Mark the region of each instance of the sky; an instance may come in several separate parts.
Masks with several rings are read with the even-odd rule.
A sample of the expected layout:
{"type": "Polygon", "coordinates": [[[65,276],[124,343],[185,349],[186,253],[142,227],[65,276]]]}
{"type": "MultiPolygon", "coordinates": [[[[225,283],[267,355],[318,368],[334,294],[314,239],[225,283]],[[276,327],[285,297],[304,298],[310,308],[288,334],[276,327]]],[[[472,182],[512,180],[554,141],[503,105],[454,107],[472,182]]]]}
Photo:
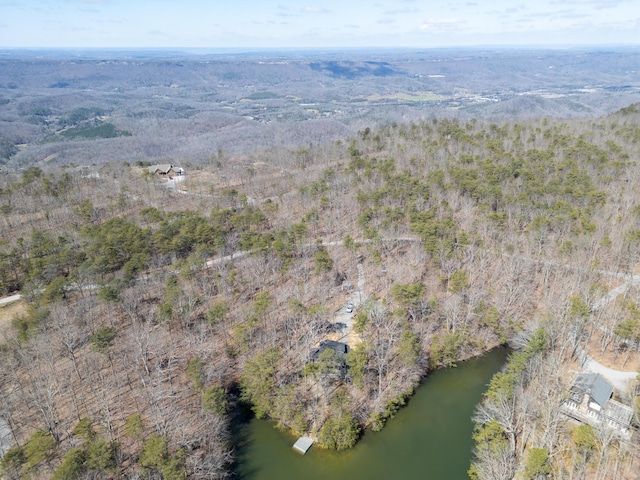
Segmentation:
{"type": "Polygon", "coordinates": [[[0,47],[130,48],[134,47],[231,48],[430,47],[498,45],[543,45],[547,46],[640,44],[640,2],[636,0],[472,0],[468,1],[446,0],[191,0],[0,0],[0,47]]]}

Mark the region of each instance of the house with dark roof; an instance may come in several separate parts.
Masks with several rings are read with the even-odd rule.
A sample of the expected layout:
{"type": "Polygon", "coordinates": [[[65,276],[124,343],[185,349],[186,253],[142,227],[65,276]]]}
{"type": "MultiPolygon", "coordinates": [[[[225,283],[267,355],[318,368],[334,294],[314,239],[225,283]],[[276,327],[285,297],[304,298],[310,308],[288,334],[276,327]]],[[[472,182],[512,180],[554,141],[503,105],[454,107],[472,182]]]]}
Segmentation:
{"type": "Polygon", "coordinates": [[[319,374],[321,382],[324,378],[337,379],[342,378],[347,372],[348,368],[346,355],[348,354],[350,349],[347,344],[331,340],[323,340],[318,346],[310,351],[310,362],[306,367],[319,374]]]}
{"type": "Polygon", "coordinates": [[[156,174],[163,177],[167,177],[171,178],[177,175],[184,175],[184,170],[180,167],[176,167],[171,164],[156,164],[147,168],[150,173],[156,174]]]}
{"type": "Polygon", "coordinates": [[[349,347],[347,344],[331,340],[323,340],[318,347],[311,350],[310,359],[313,362],[317,362],[320,356],[325,350],[329,349],[333,350],[339,359],[346,361],[345,355],[349,352],[349,347]]]}
{"type": "Polygon", "coordinates": [[[633,409],[630,407],[612,399],[614,389],[611,384],[598,374],[590,373],[582,373],[577,376],[570,389],[568,397],[562,405],[562,412],[582,422],[593,425],[602,424],[615,429],[624,434],[628,434],[633,416],[633,409]]]}

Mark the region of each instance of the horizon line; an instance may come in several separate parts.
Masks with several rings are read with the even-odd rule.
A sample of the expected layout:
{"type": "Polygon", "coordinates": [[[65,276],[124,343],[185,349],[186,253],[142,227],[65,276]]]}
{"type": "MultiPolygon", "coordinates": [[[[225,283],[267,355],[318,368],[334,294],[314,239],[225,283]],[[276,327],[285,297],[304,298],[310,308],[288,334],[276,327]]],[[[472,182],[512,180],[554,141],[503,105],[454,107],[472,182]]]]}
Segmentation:
{"type": "Polygon", "coordinates": [[[640,47],[640,42],[632,43],[621,43],[596,43],[592,44],[584,43],[533,44],[505,44],[501,43],[495,44],[490,43],[469,45],[459,44],[428,46],[409,45],[403,46],[378,46],[374,45],[364,46],[333,46],[329,45],[321,46],[229,46],[221,47],[199,46],[4,46],[0,45],[0,50],[74,50],[78,51],[105,50],[153,50],[157,51],[180,50],[207,50],[211,51],[240,50],[355,50],[379,49],[386,50],[414,50],[449,49],[453,48],[460,49],[495,48],[511,49],[526,48],[554,49],[575,48],[631,47],[640,47]]]}

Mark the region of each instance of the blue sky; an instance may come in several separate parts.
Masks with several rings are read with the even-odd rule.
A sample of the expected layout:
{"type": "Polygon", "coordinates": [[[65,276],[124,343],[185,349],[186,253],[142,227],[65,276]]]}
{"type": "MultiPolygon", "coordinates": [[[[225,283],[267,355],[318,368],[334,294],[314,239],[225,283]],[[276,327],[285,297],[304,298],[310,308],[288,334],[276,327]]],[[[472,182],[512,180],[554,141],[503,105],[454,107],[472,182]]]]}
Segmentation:
{"type": "Polygon", "coordinates": [[[242,47],[425,47],[487,45],[575,45],[640,44],[640,5],[638,0],[540,0],[534,1],[484,0],[324,0],[320,1],[266,0],[0,0],[0,47],[194,47],[217,48],[242,47]]]}

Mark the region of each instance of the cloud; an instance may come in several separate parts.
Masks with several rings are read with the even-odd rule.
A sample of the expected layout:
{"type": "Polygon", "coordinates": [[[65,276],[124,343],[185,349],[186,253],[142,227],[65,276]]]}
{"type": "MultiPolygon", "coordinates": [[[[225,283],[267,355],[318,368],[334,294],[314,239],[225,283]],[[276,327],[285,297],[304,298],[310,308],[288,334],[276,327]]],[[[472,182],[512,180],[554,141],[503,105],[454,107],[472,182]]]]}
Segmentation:
{"type": "Polygon", "coordinates": [[[378,24],[385,25],[396,23],[396,19],[389,17],[384,17],[375,22],[378,24]]]}
{"type": "Polygon", "coordinates": [[[303,13],[314,14],[328,13],[331,11],[329,10],[315,6],[305,6],[307,7],[303,7],[300,11],[303,13]]]}
{"type": "Polygon", "coordinates": [[[505,12],[510,14],[515,13],[517,13],[526,9],[525,5],[521,4],[513,7],[509,8],[506,9],[505,12]]]}
{"type": "Polygon", "coordinates": [[[531,19],[536,18],[549,18],[555,13],[553,12],[532,12],[523,15],[523,18],[527,18],[531,19]]]}
{"type": "Polygon", "coordinates": [[[559,1],[552,2],[552,4],[561,5],[572,5],[591,6],[595,9],[604,9],[615,8],[623,4],[630,2],[632,0],[557,0],[559,1]]]}
{"type": "Polygon", "coordinates": [[[423,31],[442,31],[455,29],[459,25],[465,23],[465,21],[457,18],[441,18],[439,19],[429,19],[421,24],[418,28],[423,31]]]}
{"type": "Polygon", "coordinates": [[[76,32],[81,32],[92,31],[95,29],[88,27],[71,26],[67,27],[69,31],[76,32]]]}
{"type": "Polygon", "coordinates": [[[563,10],[547,12],[534,12],[523,15],[523,18],[534,19],[540,19],[540,18],[549,20],[561,18],[568,19],[589,17],[592,16],[588,14],[575,9],[565,9],[563,10]]]}
{"type": "Polygon", "coordinates": [[[149,35],[160,36],[165,36],[166,34],[166,33],[160,30],[154,29],[155,30],[150,30],[147,32],[149,35]]]}
{"type": "Polygon", "coordinates": [[[613,4],[617,4],[621,2],[618,0],[560,0],[552,2],[554,4],[596,4],[600,5],[613,4]]]}
{"type": "Polygon", "coordinates": [[[85,4],[94,5],[102,5],[110,3],[110,0],[66,0],[67,3],[85,4]]]}
{"type": "Polygon", "coordinates": [[[485,15],[506,17],[515,15],[517,14],[526,12],[527,8],[524,4],[519,4],[504,9],[498,10],[497,9],[485,11],[484,13],[485,15]]]}
{"type": "Polygon", "coordinates": [[[567,10],[555,12],[553,16],[559,18],[565,18],[570,19],[581,18],[590,17],[590,15],[586,13],[579,13],[575,10],[573,9],[569,9],[571,10],[567,10]]]}
{"type": "Polygon", "coordinates": [[[420,11],[418,8],[412,7],[404,7],[406,8],[390,10],[383,12],[387,15],[391,15],[392,16],[402,14],[406,14],[417,13],[420,11]]]}

